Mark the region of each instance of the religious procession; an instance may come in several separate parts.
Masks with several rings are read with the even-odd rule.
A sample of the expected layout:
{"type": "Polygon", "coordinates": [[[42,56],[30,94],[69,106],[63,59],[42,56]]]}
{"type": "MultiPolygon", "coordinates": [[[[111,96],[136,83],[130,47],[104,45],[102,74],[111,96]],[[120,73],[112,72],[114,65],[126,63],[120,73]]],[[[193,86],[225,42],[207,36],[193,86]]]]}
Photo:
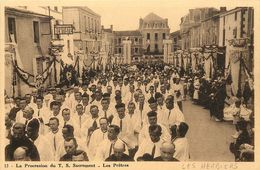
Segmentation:
{"type": "MultiPolygon", "coordinates": [[[[19,43],[19,37],[15,31],[15,20],[11,17],[17,14],[17,21],[28,9],[6,7],[5,12],[8,23],[8,40],[5,47],[5,143],[5,161],[12,161],[147,161],[176,161],[185,162],[197,159],[192,147],[196,141],[189,139],[197,131],[206,131],[213,126],[231,129],[232,134],[225,137],[232,139],[222,147],[231,155],[233,161],[254,161],[254,77],[252,69],[253,48],[252,39],[245,34],[247,38],[231,38],[224,47],[214,44],[175,50],[176,45],[166,33],[162,34],[163,47],[153,46],[151,33],[143,33],[144,52],[138,58],[134,55],[137,50],[131,48],[137,41],[131,36],[136,34],[117,31],[112,39],[123,41],[123,47],[115,47],[121,54],[113,54],[102,42],[102,35],[97,32],[92,40],[88,42],[85,48],[74,46],[74,53],[70,53],[73,43],[70,43],[70,36],[74,37],[74,43],[77,44],[75,32],[77,25],[56,24],[53,29],[57,39],[51,41],[47,50],[38,46],[34,50],[41,53],[48,52],[48,57],[42,56],[31,61],[22,59],[27,54],[19,43]],[[202,110],[206,115],[203,120],[196,120],[202,113],[193,114],[196,109],[202,110]],[[202,127],[208,121],[208,127],[202,127]],[[68,31],[73,30],[72,36],[68,31]],[[39,67],[40,63],[45,63],[39,67]]],[[[220,20],[232,14],[232,12],[250,15],[252,9],[240,7],[226,11],[222,9],[218,11],[217,15],[220,20]]],[[[152,13],[140,20],[141,26],[146,27],[152,30],[156,28],[156,22],[160,17],[152,13]]],[[[30,13],[33,17],[46,21],[50,18],[42,14],[30,13]]],[[[43,34],[38,35],[34,33],[34,43],[39,40],[43,41],[43,34]]],[[[79,7],[63,7],[63,16],[68,16],[70,8],[79,7]]],[[[181,19],[182,24],[188,21],[190,14],[181,19]]],[[[40,22],[32,21],[36,32],[40,22]]],[[[86,13],[91,9],[82,7],[86,13]]],[[[194,15],[201,10],[194,9],[194,15]]],[[[184,33],[188,28],[181,28],[184,33]]],[[[185,41],[186,33],[181,39],[185,41]]],[[[40,42],[43,47],[47,43],[40,42]]],[[[163,24],[169,20],[162,20],[163,24]]],[[[162,23],[161,29],[165,30],[162,23]]],[[[212,146],[216,145],[213,141],[212,146]]]]}

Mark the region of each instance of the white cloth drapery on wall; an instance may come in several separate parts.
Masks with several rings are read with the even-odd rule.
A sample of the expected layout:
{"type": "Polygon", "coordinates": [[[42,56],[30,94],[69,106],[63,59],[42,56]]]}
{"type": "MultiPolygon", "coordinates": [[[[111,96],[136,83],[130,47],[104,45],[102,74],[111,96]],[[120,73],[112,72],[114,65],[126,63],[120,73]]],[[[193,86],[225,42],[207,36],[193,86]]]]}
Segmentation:
{"type": "Polygon", "coordinates": [[[212,78],[214,69],[213,64],[213,62],[212,57],[210,53],[204,53],[204,59],[205,57],[204,65],[204,69],[206,78],[212,78]]]}
{"type": "Polygon", "coordinates": [[[232,82],[231,86],[233,94],[236,96],[238,91],[239,84],[240,64],[241,60],[240,62],[240,52],[238,51],[232,51],[230,54],[230,66],[231,72],[232,82]]]}
{"type": "Polygon", "coordinates": [[[6,93],[9,97],[13,96],[13,85],[12,87],[13,81],[13,64],[12,66],[13,55],[12,53],[6,52],[5,55],[5,80],[4,78],[5,82],[5,89],[6,93]]]}
{"type": "Polygon", "coordinates": [[[188,56],[186,55],[184,56],[183,57],[183,66],[185,71],[186,71],[187,65],[187,61],[188,57],[187,59],[188,56]]]}
{"type": "Polygon", "coordinates": [[[180,54],[178,54],[178,62],[179,66],[182,66],[182,55],[180,54]]]}
{"type": "Polygon", "coordinates": [[[195,71],[196,67],[196,58],[195,53],[192,53],[191,56],[191,62],[193,73],[195,71]]]}

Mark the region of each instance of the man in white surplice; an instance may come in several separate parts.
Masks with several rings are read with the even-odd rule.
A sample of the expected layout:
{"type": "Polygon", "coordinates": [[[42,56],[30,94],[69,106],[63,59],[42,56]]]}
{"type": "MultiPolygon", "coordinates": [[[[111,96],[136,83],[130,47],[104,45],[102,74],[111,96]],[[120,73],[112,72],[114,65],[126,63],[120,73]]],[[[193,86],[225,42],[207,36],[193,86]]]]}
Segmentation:
{"type": "Polygon", "coordinates": [[[117,111],[117,113],[113,119],[111,124],[113,124],[119,126],[120,130],[119,136],[118,137],[126,143],[128,147],[132,149],[133,148],[135,147],[132,140],[128,138],[130,137],[129,136],[131,125],[130,116],[125,113],[126,109],[125,110],[125,105],[124,103],[120,103],[115,106],[117,111]]]}
{"type": "Polygon", "coordinates": [[[59,127],[59,121],[57,117],[51,117],[49,121],[50,131],[44,136],[50,143],[50,147],[45,149],[49,149],[50,150],[52,154],[50,155],[49,156],[51,161],[59,161],[58,154],[58,147],[60,144],[60,142],[63,142],[62,131],[59,127]]]}
{"type": "Polygon", "coordinates": [[[40,128],[40,124],[39,120],[34,118],[28,123],[27,130],[27,135],[29,139],[33,142],[37,149],[39,153],[40,159],[40,161],[54,161],[52,160],[50,155],[54,155],[53,154],[51,149],[45,149],[47,148],[51,148],[51,145],[49,141],[43,136],[39,133],[40,128]]]}
{"type": "Polygon", "coordinates": [[[105,140],[107,139],[108,122],[108,120],[104,117],[103,117],[99,119],[100,127],[100,128],[94,131],[91,136],[89,140],[88,147],[89,153],[88,158],[89,156],[89,160],[94,160],[95,158],[97,149],[100,143],[101,143],[105,140]]]}
{"type": "Polygon", "coordinates": [[[87,144],[89,140],[90,139],[93,132],[100,127],[99,121],[100,117],[99,114],[99,110],[97,106],[96,105],[92,105],[90,108],[90,110],[91,116],[88,117],[82,127],[83,127],[81,133],[82,136],[80,136],[87,139],[87,144]]]}
{"type": "Polygon", "coordinates": [[[162,133],[161,138],[164,141],[170,141],[170,136],[169,129],[164,126],[163,124],[159,123],[158,124],[157,112],[153,111],[151,111],[147,113],[148,121],[148,123],[145,123],[142,128],[139,135],[139,144],[140,144],[148,138],[149,140],[149,126],[154,125],[158,125],[160,126],[162,130],[161,133],[162,133]]]}
{"type": "Polygon", "coordinates": [[[189,128],[188,124],[184,123],[186,122],[182,122],[178,125],[173,125],[171,128],[172,139],[172,143],[175,145],[175,149],[174,158],[178,159],[180,161],[188,161],[189,159],[189,145],[188,140],[186,136],[186,134],[189,128]]]}
{"type": "MultiPolygon", "coordinates": [[[[119,141],[123,143],[125,143],[117,137],[120,132],[120,128],[116,125],[110,125],[108,129],[107,138],[108,136],[108,138],[104,140],[104,141],[100,143],[96,151],[96,155],[94,161],[103,161],[107,158],[113,154],[114,154],[113,146],[115,143],[115,142],[119,141]]],[[[125,153],[128,154],[128,150],[126,149],[125,153]]]]}
{"type": "Polygon", "coordinates": [[[80,137],[78,138],[83,138],[87,136],[84,136],[84,133],[86,129],[84,129],[84,125],[87,120],[88,118],[89,120],[89,116],[86,114],[84,112],[82,104],[77,104],[76,108],[76,112],[75,112],[72,117],[75,127],[74,125],[75,132],[75,136],[80,137]]]}
{"type": "Polygon", "coordinates": [[[178,109],[180,108],[175,107],[174,100],[173,96],[169,95],[166,99],[165,102],[167,110],[166,110],[167,112],[164,116],[162,120],[163,120],[163,124],[164,124],[169,128],[173,125],[177,123],[184,122],[184,117],[183,113],[178,109]]]}
{"type": "Polygon", "coordinates": [[[161,145],[163,141],[161,138],[162,133],[162,129],[160,125],[150,125],[148,129],[149,133],[149,137],[147,138],[141,143],[137,152],[135,155],[135,160],[137,160],[139,156],[140,157],[147,153],[151,155],[154,158],[160,156],[160,151],[161,145]]]}

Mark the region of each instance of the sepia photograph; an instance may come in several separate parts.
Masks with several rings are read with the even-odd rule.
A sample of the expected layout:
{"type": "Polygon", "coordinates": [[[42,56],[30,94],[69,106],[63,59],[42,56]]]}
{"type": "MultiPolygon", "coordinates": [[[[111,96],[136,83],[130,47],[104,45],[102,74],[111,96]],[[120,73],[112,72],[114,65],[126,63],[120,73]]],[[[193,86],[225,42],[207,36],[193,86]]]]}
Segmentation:
{"type": "MultiPolygon", "coordinates": [[[[2,77],[4,105],[1,110],[3,118],[3,129],[2,150],[5,162],[28,162],[32,161],[47,162],[90,162],[86,164],[73,164],[73,168],[88,166],[101,167],[106,165],[91,164],[91,162],[104,162],[110,167],[109,162],[121,162],[120,166],[127,166],[126,162],[140,164],[147,162],[224,162],[228,163],[255,162],[255,70],[255,9],[254,5],[226,4],[195,3],[172,1],[145,1],[128,0],[90,1],[86,0],[81,3],[49,3],[2,4],[2,19],[3,53],[2,77]]],[[[23,164],[20,168],[40,167],[35,164],[23,164]]],[[[10,168],[10,164],[4,164],[4,168],[10,168]]],[[[229,167],[226,169],[238,169],[229,167]]]]}

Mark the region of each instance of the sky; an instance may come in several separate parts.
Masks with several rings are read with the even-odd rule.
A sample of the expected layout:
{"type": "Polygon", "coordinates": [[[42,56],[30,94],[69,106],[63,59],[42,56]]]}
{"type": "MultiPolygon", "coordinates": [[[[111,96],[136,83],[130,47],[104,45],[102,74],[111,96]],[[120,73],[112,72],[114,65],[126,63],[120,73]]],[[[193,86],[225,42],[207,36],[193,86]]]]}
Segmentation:
{"type": "MultiPolygon", "coordinates": [[[[37,0],[37,3],[34,3],[34,5],[44,6],[48,5],[61,6],[86,6],[88,7],[101,16],[101,23],[106,29],[113,25],[114,30],[120,31],[121,30],[133,30],[138,29],[139,23],[139,19],[143,18],[152,12],[163,18],[168,18],[168,24],[170,28],[170,32],[176,31],[180,29],[180,24],[181,18],[189,13],[189,9],[199,8],[206,7],[213,7],[218,9],[221,7],[227,7],[228,10],[232,9],[238,6],[248,6],[252,5],[255,0],[191,0],[65,0],[37,0]]],[[[28,4],[29,2],[22,2],[23,0],[18,1],[12,0],[8,0],[15,2],[16,5],[22,3],[28,4]]],[[[32,4],[30,1],[30,6],[32,4]]]]}
{"type": "MultiPolygon", "coordinates": [[[[203,7],[214,7],[218,9],[222,6],[226,5],[216,4],[212,5],[212,3],[207,3],[207,1],[202,1],[205,3],[193,3],[194,1],[183,1],[185,2],[177,0],[129,0],[100,0],[96,1],[90,0],[89,1],[85,1],[87,6],[95,12],[101,15],[101,23],[105,28],[109,28],[112,24],[114,29],[118,31],[123,30],[131,30],[138,29],[139,23],[139,18],[143,18],[151,12],[152,12],[163,18],[168,18],[168,24],[170,28],[170,32],[176,31],[180,29],[180,25],[181,17],[185,16],[189,11],[189,9],[203,7]]],[[[234,8],[233,6],[225,6],[230,9],[234,8]]]]}

